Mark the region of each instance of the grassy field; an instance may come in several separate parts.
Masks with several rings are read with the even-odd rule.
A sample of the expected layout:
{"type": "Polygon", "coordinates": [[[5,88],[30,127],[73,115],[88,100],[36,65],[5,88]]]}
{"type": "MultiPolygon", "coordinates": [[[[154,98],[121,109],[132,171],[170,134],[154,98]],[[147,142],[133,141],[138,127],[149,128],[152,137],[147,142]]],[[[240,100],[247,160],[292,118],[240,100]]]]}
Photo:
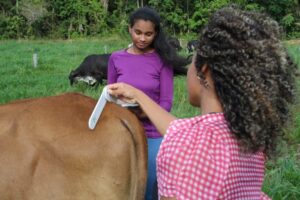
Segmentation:
{"type": "MultiPolygon", "coordinates": [[[[67,92],[79,92],[98,99],[103,87],[94,88],[89,87],[82,83],[76,85],[71,87],[69,83],[68,76],[69,72],[80,64],[84,57],[90,54],[97,54],[109,52],[126,47],[129,43],[128,39],[121,39],[112,37],[97,40],[93,39],[87,40],[65,41],[60,40],[56,41],[0,41],[0,78],[0,105],[18,99],[55,95],[67,92]],[[35,51],[38,53],[38,66],[34,69],[32,58],[35,51]]],[[[285,139],[281,142],[279,155],[278,159],[268,161],[267,166],[267,170],[263,190],[275,200],[280,200],[284,199],[293,200],[300,199],[300,102],[293,108],[295,126],[286,132],[285,139]]],[[[175,98],[172,113],[181,118],[197,115],[199,111],[189,105],[186,98],[185,77],[175,77],[175,98]]],[[[286,43],[290,54],[300,67],[300,43],[296,42],[286,43]]],[[[298,76],[298,85],[300,89],[300,82],[298,76]]]]}

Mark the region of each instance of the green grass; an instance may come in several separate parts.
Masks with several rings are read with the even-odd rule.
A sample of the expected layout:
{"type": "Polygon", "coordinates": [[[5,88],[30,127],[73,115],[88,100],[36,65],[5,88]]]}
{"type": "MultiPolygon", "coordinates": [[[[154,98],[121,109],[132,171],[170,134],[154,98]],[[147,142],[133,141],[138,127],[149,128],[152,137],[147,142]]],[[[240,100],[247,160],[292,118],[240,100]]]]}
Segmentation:
{"type": "Polygon", "coordinates": [[[105,53],[105,49],[108,52],[128,46],[128,41],[104,40],[92,40],[88,41],[84,40],[79,40],[77,41],[0,41],[0,72],[1,76],[0,85],[0,89],[1,93],[0,98],[0,103],[5,103],[12,100],[35,97],[55,95],[64,92],[78,91],[96,96],[99,94],[100,90],[90,89],[84,86],[72,87],[69,84],[68,75],[70,71],[78,66],[87,55],[105,53]],[[38,56],[38,68],[33,68],[32,56],[35,50],[37,50],[38,56]]]}
{"type": "Polygon", "coordinates": [[[293,156],[289,158],[288,159],[283,157],[277,160],[277,161],[272,169],[269,169],[265,177],[264,191],[270,196],[274,199],[289,200],[298,200],[300,196],[300,189],[299,191],[300,183],[300,170],[299,165],[296,165],[297,161],[295,156],[293,156]]]}
{"type": "MultiPolygon", "coordinates": [[[[82,83],[76,85],[71,88],[68,78],[69,72],[80,64],[85,56],[92,54],[108,53],[128,46],[129,40],[111,37],[109,38],[68,41],[63,40],[51,41],[15,41],[11,40],[7,41],[0,41],[0,78],[0,105],[18,99],[55,95],[67,92],[79,92],[97,99],[101,93],[103,87],[93,88],[89,87],[82,83]],[[32,57],[35,50],[38,52],[38,68],[33,68],[32,57]]],[[[292,108],[295,114],[294,121],[295,126],[286,132],[285,140],[281,142],[280,150],[278,159],[268,161],[263,191],[276,200],[287,199],[300,199],[300,114],[300,102],[292,108]]],[[[174,105],[172,111],[173,114],[181,118],[190,117],[199,114],[199,109],[191,107],[188,103],[185,82],[185,77],[176,77],[174,88],[174,105]]],[[[288,47],[289,53],[300,67],[300,44],[290,44],[288,47]]],[[[298,76],[298,85],[300,89],[300,82],[298,76]]]]}
{"type": "Polygon", "coordinates": [[[296,40],[292,40],[286,41],[283,43],[288,47],[288,51],[291,56],[295,62],[297,65],[298,63],[298,68],[300,65],[300,39],[296,40]]]}

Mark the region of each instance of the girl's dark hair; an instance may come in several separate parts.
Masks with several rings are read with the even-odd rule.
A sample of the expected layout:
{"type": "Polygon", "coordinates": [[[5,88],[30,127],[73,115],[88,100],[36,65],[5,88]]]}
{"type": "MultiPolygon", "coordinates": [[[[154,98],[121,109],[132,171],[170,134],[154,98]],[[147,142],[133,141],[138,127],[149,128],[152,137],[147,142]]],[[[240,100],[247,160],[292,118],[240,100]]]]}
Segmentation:
{"type": "Polygon", "coordinates": [[[210,68],[214,82],[216,91],[224,109],[225,117],[233,134],[234,134],[240,143],[243,150],[250,152],[264,151],[267,155],[271,155],[275,150],[276,138],[283,133],[283,128],[290,117],[289,110],[289,104],[294,103],[295,97],[295,80],[293,74],[294,67],[289,61],[287,53],[280,40],[279,24],[264,14],[250,11],[243,11],[233,5],[221,9],[213,14],[208,24],[204,29],[199,41],[195,64],[199,74],[202,66],[205,64],[210,68]]]}
{"type": "Polygon", "coordinates": [[[191,62],[191,59],[187,58],[184,58],[178,55],[175,49],[171,47],[167,40],[162,27],[160,17],[158,13],[154,10],[148,7],[142,7],[136,10],[130,15],[129,20],[130,27],[133,27],[136,21],[139,20],[151,21],[155,26],[155,30],[157,33],[153,43],[153,46],[164,62],[173,66],[174,70],[180,71],[182,70],[185,74],[187,70],[184,66],[185,66],[191,62]]]}

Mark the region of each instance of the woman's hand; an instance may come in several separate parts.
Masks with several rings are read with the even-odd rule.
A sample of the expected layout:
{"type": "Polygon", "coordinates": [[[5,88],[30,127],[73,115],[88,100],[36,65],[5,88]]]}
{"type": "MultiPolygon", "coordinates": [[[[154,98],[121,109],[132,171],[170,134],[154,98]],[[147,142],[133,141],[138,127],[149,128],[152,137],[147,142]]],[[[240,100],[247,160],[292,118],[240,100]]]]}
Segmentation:
{"type": "Polygon", "coordinates": [[[108,93],[112,95],[125,102],[130,103],[138,103],[137,98],[137,96],[140,91],[136,88],[125,83],[113,83],[115,84],[108,85],[108,93]]]}

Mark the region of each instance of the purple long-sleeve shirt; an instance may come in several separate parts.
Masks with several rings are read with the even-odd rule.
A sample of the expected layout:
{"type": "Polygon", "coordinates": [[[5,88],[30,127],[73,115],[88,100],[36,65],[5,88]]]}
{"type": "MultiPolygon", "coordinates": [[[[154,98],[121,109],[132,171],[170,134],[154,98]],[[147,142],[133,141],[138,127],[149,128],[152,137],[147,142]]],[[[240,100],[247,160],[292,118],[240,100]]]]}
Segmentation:
{"type": "MultiPolygon", "coordinates": [[[[173,98],[173,70],[171,66],[164,63],[160,57],[156,52],[148,53],[140,55],[131,54],[127,52],[127,49],[123,49],[112,53],[109,60],[108,67],[108,84],[119,82],[123,82],[131,85],[141,90],[157,103],[163,108],[169,112],[170,112],[172,106],[173,98]]],[[[157,138],[162,136],[157,130],[152,123],[148,120],[142,120],[147,137],[150,138],[157,138]]]]}

